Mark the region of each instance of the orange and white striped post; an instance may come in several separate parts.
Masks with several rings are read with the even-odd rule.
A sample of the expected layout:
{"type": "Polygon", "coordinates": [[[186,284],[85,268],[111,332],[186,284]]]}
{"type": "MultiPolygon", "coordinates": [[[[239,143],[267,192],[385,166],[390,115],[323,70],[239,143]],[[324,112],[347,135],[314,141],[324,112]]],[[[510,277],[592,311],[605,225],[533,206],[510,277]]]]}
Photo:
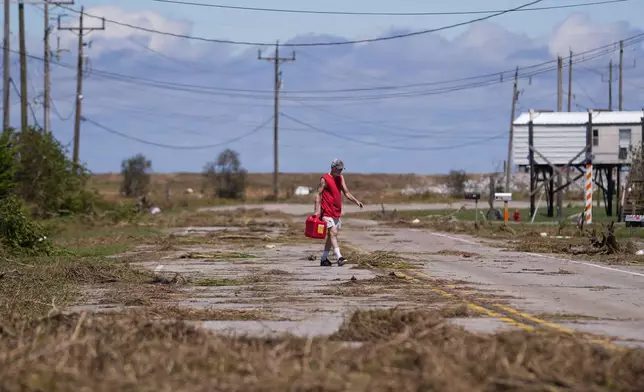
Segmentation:
{"type": "Polygon", "coordinates": [[[590,224],[592,223],[593,189],[592,176],[593,178],[593,166],[590,162],[586,164],[585,189],[585,206],[584,210],[585,220],[585,224],[590,224]]]}

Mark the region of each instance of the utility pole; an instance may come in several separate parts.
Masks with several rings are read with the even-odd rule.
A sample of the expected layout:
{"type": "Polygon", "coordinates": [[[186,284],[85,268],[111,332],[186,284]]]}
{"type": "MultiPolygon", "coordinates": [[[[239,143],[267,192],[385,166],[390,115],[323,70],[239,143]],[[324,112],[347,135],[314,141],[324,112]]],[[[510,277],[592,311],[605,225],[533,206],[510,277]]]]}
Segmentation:
{"type": "Polygon", "coordinates": [[[505,168],[505,192],[510,192],[511,166],[512,153],[513,143],[513,123],[515,118],[516,104],[518,97],[519,93],[518,88],[518,77],[519,67],[517,66],[515,71],[513,89],[511,109],[511,114],[509,136],[508,150],[508,154],[506,163],[505,168]]]}
{"type": "Polygon", "coordinates": [[[275,48],[275,53],[274,57],[263,57],[261,54],[261,49],[258,53],[258,60],[265,60],[274,63],[274,162],[273,185],[274,197],[276,201],[279,196],[279,171],[278,148],[279,111],[279,93],[282,81],[281,79],[280,64],[284,62],[295,61],[295,52],[293,52],[291,57],[287,58],[279,58],[279,42],[277,42],[275,48]]]}
{"type": "Polygon", "coordinates": [[[624,46],[624,42],[620,40],[620,52],[619,73],[619,101],[618,103],[619,107],[619,111],[623,111],[623,64],[624,46]]]}
{"type": "MultiPolygon", "coordinates": [[[[558,56],[558,74],[557,97],[557,111],[562,113],[563,109],[563,58],[560,56],[558,56]]],[[[557,215],[560,221],[562,216],[563,194],[561,190],[557,192],[557,215]]],[[[562,178],[561,174],[557,171],[556,175],[556,179],[557,189],[561,186],[562,182],[562,178]]],[[[568,111],[570,111],[570,75],[569,73],[569,80],[568,103],[568,111]]]]}
{"type": "Polygon", "coordinates": [[[572,88],[573,66],[573,53],[571,49],[570,51],[569,60],[568,81],[568,94],[567,111],[571,113],[572,99],[572,88]]]}
{"type": "Polygon", "coordinates": [[[50,56],[51,54],[49,40],[50,31],[49,18],[49,4],[48,0],[45,0],[44,7],[44,96],[43,100],[44,118],[44,133],[46,134],[50,132],[50,56]]]}
{"type": "Polygon", "coordinates": [[[9,129],[10,125],[10,54],[10,0],[4,0],[4,31],[3,44],[4,48],[3,59],[3,68],[4,72],[3,79],[3,130],[5,131],[9,129]]]}
{"type": "Polygon", "coordinates": [[[49,11],[49,5],[75,5],[73,0],[65,2],[63,1],[56,1],[44,0],[44,96],[43,100],[44,118],[44,132],[47,133],[51,131],[51,120],[50,116],[51,104],[51,82],[50,69],[51,53],[50,42],[49,40],[51,31],[49,11]]]}
{"type": "Polygon", "coordinates": [[[25,33],[24,10],[24,2],[20,0],[18,4],[19,22],[19,35],[20,57],[20,76],[21,114],[21,130],[26,130],[28,126],[28,107],[27,84],[27,73],[26,54],[25,33]]]}
{"type": "Polygon", "coordinates": [[[608,101],[609,111],[613,111],[612,100],[613,95],[612,91],[613,73],[613,65],[612,58],[609,63],[609,68],[608,89],[608,95],[609,93],[608,101]]]}
{"type": "Polygon", "coordinates": [[[557,93],[557,112],[561,112],[563,108],[563,60],[561,56],[558,56],[557,61],[558,66],[557,93]]]}
{"type": "Polygon", "coordinates": [[[83,23],[84,7],[81,8],[78,27],[62,27],[60,22],[61,20],[59,14],[58,21],[58,30],[76,31],[78,35],[78,41],[77,80],[76,98],[75,115],[74,138],[73,158],[73,162],[77,169],[79,166],[79,157],[80,129],[82,100],[83,64],[83,47],[86,45],[83,39],[85,33],[90,33],[95,30],[105,30],[105,19],[103,18],[101,27],[85,27],[83,23]]]}

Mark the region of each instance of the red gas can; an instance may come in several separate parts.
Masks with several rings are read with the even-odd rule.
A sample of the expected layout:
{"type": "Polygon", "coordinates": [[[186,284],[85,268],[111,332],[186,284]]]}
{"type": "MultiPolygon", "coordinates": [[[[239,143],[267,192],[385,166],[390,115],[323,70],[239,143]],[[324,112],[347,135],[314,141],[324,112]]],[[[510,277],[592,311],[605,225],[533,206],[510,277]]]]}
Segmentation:
{"type": "Polygon", "coordinates": [[[321,239],[326,239],[326,233],[327,229],[326,222],[317,216],[313,215],[314,216],[310,216],[306,219],[305,236],[310,238],[321,239]]]}

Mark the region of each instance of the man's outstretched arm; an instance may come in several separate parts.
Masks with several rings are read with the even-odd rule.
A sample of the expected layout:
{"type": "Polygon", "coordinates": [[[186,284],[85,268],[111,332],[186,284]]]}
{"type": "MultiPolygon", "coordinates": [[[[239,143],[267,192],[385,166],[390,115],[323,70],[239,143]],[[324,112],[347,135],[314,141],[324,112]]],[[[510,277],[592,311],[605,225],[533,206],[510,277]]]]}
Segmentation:
{"type": "Polygon", "coordinates": [[[363,208],[363,203],[357,200],[349,191],[344,180],[344,177],[342,177],[342,190],[345,196],[348,199],[353,202],[361,208],[363,208]]]}
{"type": "Polygon", "coordinates": [[[326,182],[325,182],[324,178],[321,178],[319,186],[316,193],[315,200],[314,210],[314,214],[318,216],[320,215],[321,196],[326,186],[326,182]]]}

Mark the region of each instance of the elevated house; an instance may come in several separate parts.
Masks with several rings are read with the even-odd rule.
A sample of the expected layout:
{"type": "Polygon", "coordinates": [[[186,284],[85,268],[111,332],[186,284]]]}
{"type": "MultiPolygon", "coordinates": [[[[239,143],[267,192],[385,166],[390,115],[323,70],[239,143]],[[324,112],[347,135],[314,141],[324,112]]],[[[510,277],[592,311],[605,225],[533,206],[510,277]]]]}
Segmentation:
{"type": "Polygon", "coordinates": [[[593,163],[594,183],[603,190],[605,204],[608,215],[612,217],[613,193],[616,188],[619,201],[622,176],[621,172],[630,166],[632,158],[631,147],[642,145],[644,129],[644,111],[624,111],[620,112],[604,111],[572,112],[549,112],[532,110],[521,114],[513,123],[513,164],[531,174],[531,205],[534,212],[534,200],[541,187],[545,186],[548,196],[548,215],[552,216],[552,202],[555,194],[563,190],[574,181],[583,177],[586,163],[593,163]],[[554,185],[556,173],[570,172],[565,183],[554,185]]]}

